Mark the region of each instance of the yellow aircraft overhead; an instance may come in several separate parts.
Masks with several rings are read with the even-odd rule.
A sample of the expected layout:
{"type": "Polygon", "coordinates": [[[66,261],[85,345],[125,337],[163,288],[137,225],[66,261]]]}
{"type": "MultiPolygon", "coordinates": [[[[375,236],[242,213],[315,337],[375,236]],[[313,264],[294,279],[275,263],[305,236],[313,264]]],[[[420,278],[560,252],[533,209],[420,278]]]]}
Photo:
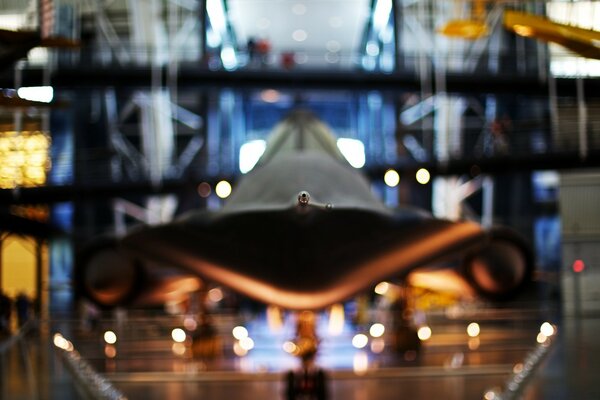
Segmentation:
{"type": "Polygon", "coordinates": [[[487,36],[489,32],[486,24],[476,20],[451,20],[438,30],[438,32],[446,36],[475,40],[487,36]]]}
{"type": "Polygon", "coordinates": [[[504,14],[504,25],[507,29],[512,31],[521,36],[534,38],[558,44],[584,57],[596,59],[600,59],[600,32],[554,22],[546,18],[536,15],[508,10],[504,14]]]}

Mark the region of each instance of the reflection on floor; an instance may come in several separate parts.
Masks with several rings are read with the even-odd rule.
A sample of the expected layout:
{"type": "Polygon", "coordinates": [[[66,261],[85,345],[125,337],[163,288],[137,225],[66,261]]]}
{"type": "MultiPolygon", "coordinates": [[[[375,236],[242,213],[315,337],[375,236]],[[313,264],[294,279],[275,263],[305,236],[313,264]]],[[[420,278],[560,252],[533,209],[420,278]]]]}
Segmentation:
{"type": "MultiPolygon", "coordinates": [[[[380,313],[367,324],[357,326],[347,323],[332,333],[328,316],[321,316],[318,327],[321,344],[317,362],[329,372],[329,391],[332,399],[395,399],[399,398],[490,399],[503,392],[507,399],[509,385],[519,384],[517,392],[527,399],[600,398],[600,391],[592,379],[600,373],[599,344],[595,337],[600,327],[600,318],[563,318],[557,313],[526,305],[509,308],[456,308],[443,313],[423,315],[422,325],[428,327],[420,335],[423,339],[420,351],[396,351],[391,345],[393,334],[385,324],[373,327],[372,322],[388,321],[391,316],[380,313]],[[547,320],[553,324],[541,326],[547,320]],[[540,347],[539,342],[551,345],[540,347]]],[[[222,314],[214,316],[214,326],[218,334],[216,343],[222,355],[211,359],[192,357],[191,337],[194,333],[193,321],[182,316],[168,317],[130,311],[126,318],[122,312],[115,320],[102,320],[93,330],[85,329],[81,321],[60,319],[41,324],[40,330],[2,341],[0,363],[1,399],[81,398],[83,394],[65,363],[64,353],[53,344],[57,332],[70,340],[82,359],[129,399],[206,398],[282,398],[284,372],[298,367],[298,361],[289,352],[295,329],[293,314],[287,315],[282,326],[276,329],[270,328],[264,314],[249,316],[222,314]]]]}

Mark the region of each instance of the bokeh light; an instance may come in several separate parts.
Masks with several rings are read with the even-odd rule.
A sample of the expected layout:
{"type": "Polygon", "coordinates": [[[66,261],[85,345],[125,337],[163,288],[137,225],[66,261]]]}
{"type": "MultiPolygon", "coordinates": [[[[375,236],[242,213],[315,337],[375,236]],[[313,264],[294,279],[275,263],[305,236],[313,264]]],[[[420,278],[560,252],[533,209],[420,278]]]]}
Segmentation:
{"type": "Polygon", "coordinates": [[[223,199],[229,197],[232,191],[232,187],[230,183],[224,180],[223,180],[219,182],[218,182],[215,188],[215,192],[217,196],[223,199]]]}
{"type": "Polygon", "coordinates": [[[540,329],[540,333],[541,333],[547,337],[554,335],[555,331],[553,325],[548,322],[544,322],[541,326],[540,329]]]}
{"type": "Polygon", "coordinates": [[[209,290],[208,294],[208,298],[211,302],[216,303],[220,302],[223,298],[224,297],[223,293],[221,289],[217,287],[218,288],[213,288],[209,290]]]}
{"type": "Polygon", "coordinates": [[[171,334],[172,340],[178,343],[181,343],[185,341],[187,336],[184,330],[180,328],[176,328],[172,330],[171,334]]]}
{"type": "Polygon", "coordinates": [[[380,337],[384,334],[385,330],[385,328],[383,324],[379,323],[374,323],[370,328],[369,332],[371,336],[376,338],[380,337]]]}
{"type": "Polygon", "coordinates": [[[469,324],[467,328],[467,333],[469,337],[475,337],[479,336],[480,332],[480,327],[478,323],[474,322],[473,322],[469,324]]]}
{"type": "Polygon", "coordinates": [[[417,182],[423,185],[427,184],[430,180],[430,174],[428,170],[424,168],[420,168],[416,173],[416,178],[417,182]]]}
{"type": "Polygon", "coordinates": [[[254,348],[254,341],[250,337],[247,337],[240,339],[239,344],[240,342],[240,346],[245,350],[248,351],[254,348]]]}
{"type": "Polygon", "coordinates": [[[357,334],[353,337],[352,342],[352,344],[355,348],[360,349],[364,348],[368,343],[368,338],[366,335],[362,334],[357,334]]]}
{"type": "Polygon", "coordinates": [[[384,176],[384,181],[387,186],[391,187],[395,187],[399,184],[400,180],[400,176],[399,176],[398,172],[392,169],[388,169],[390,170],[387,170],[384,176]]]}
{"type": "Polygon", "coordinates": [[[383,295],[385,295],[388,291],[390,286],[388,282],[379,282],[381,283],[377,284],[374,290],[376,294],[383,295]]]}
{"type": "Polygon", "coordinates": [[[242,326],[237,326],[233,328],[232,333],[233,337],[238,340],[248,337],[248,332],[246,328],[242,326]]]}
{"type": "Polygon", "coordinates": [[[417,332],[418,337],[421,341],[425,341],[430,339],[432,335],[432,331],[430,327],[428,326],[423,326],[419,328],[417,332]]]}
{"type": "Polygon", "coordinates": [[[105,332],[103,336],[105,342],[109,344],[115,344],[117,340],[117,338],[116,334],[112,331],[109,330],[105,332]]]}

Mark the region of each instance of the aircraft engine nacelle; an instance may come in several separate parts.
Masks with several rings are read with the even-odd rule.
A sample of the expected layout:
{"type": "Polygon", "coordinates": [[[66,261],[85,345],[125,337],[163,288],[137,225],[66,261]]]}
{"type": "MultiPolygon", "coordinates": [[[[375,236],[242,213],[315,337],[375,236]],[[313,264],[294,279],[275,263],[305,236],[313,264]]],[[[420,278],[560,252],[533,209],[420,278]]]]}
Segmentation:
{"type": "Polygon", "coordinates": [[[87,247],[78,257],[75,278],[76,288],[81,294],[100,306],[107,307],[125,306],[129,305],[142,306],[161,305],[168,301],[179,301],[184,299],[187,294],[200,289],[201,281],[197,277],[154,264],[142,262],[131,257],[121,249],[116,238],[102,238],[87,247]]]}
{"type": "Polygon", "coordinates": [[[511,230],[504,228],[493,228],[489,234],[489,241],[482,247],[466,255],[463,261],[462,272],[467,281],[473,286],[480,295],[495,300],[507,299],[518,293],[523,286],[531,281],[534,264],[534,259],[532,251],[528,243],[522,237],[511,230]]]}

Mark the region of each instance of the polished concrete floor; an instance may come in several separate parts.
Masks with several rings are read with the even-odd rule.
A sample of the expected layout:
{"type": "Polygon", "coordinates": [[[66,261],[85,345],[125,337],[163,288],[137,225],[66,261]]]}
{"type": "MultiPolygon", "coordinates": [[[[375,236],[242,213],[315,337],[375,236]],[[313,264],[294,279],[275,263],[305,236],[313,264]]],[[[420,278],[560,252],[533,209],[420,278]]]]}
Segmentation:
{"type": "MultiPolygon", "coordinates": [[[[358,327],[346,322],[341,333],[335,336],[329,333],[327,318],[323,315],[317,328],[322,341],[317,363],[328,371],[330,398],[335,399],[481,399],[492,392],[502,393],[515,374],[515,368],[522,366],[538,346],[537,339],[541,323],[548,320],[557,326],[557,334],[551,338],[539,363],[519,386],[518,393],[523,399],[600,399],[600,340],[600,315],[561,316],[559,306],[540,307],[538,303],[520,303],[501,308],[471,307],[453,312],[423,315],[422,322],[431,327],[431,338],[423,342],[419,353],[394,351],[389,344],[389,331],[379,340],[372,338],[364,349],[353,348],[352,339],[356,333],[368,333],[369,324],[358,327]],[[467,336],[466,327],[470,322],[478,322],[481,332],[475,339],[467,336]]],[[[282,349],[285,342],[293,337],[294,324],[290,316],[278,330],[269,329],[264,314],[246,315],[227,314],[215,316],[215,327],[219,334],[218,346],[223,354],[213,359],[192,358],[189,342],[178,344],[172,338],[172,329],[184,326],[184,317],[130,313],[117,319],[103,319],[95,329],[84,326],[81,321],[60,317],[41,323],[39,329],[3,339],[0,346],[0,399],[77,399],[86,397],[81,382],[66,366],[65,353],[53,344],[53,336],[57,331],[70,340],[83,359],[128,399],[282,399],[284,372],[297,367],[297,360],[282,349]],[[245,354],[231,334],[232,327],[244,325],[255,346],[245,354]],[[113,345],[106,345],[102,335],[108,330],[115,331],[118,341],[113,345]]],[[[389,318],[379,312],[378,318],[389,318]]]]}

